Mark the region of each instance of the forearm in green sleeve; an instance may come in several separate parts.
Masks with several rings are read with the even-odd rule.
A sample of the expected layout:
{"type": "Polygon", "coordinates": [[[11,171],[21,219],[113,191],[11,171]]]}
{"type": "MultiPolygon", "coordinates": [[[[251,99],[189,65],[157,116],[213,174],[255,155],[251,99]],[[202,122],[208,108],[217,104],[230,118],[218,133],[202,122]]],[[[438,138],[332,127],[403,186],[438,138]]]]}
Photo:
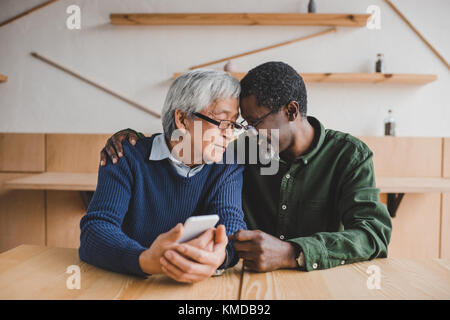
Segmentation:
{"type": "Polygon", "coordinates": [[[387,257],[387,250],[392,230],[392,226],[388,210],[379,200],[379,191],[375,186],[374,172],[371,155],[351,169],[339,186],[342,190],[335,213],[340,215],[344,230],[333,232],[319,232],[307,237],[294,238],[290,240],[300,246],[305,256],[305,267],[307,271],[331,268],[340,265],[382,257],[387,257]]]}
{"type": "Polygon", "coordinates": [[[301,237],[288,240],[295,243],[300,247],[305,259],[305,270],[308,271],[326,269],[335,267],[339,265],[352,263],[360,261],[370,260],[376,257],[387,257],[387,247],[382,240],[371,231],[362,226],[361,229],[351,229],[335,232],[319,232],[307,237],[301,237]]]}

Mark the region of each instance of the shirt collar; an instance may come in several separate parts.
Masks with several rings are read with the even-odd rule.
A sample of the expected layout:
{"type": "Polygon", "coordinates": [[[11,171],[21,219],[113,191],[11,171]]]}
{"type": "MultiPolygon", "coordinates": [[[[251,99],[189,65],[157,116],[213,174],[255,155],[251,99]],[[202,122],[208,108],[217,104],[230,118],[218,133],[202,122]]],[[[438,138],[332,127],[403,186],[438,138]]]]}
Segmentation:
{"type": "Polygon", "coordinates": [[[172,155],[168,147],[167,143],[165,139],[164,134],[156,135],[153,141],[152,148],[150,153],[149,160],[158,161],[165,160],[163,159],[168,159],[171,164],[176,170],[179,174],[185,177],[189,177],[194,175],[200,171],[204,166],[204,164],[194,167],[190,167],[185,164],[181,161],[172,155]]]}
{"type": "Polygon", "coordinates": [[[151,151],[150,154],[149,160],[158,161],[168,158],[172,156],[165,140],[164,134],[159,134],[154,138],[151,151]]]}
{"type": "MultiPolygon", "coordinates": [[[[305,164],[309,163],[312,158],[318,153],[325,139],[325,129],[321,122],[314,117],[308,115],[307,119],[309,123],[313,126],[314,130],[314,137],[310,149],[307,153],[303,154],[295,159],[295,163],[300,161],[305,164]]],[[[279,161],[285,163],[284,159],[279,158],[279,161]]]]}
{"type": "Polygon", "coordinates": [[[314,136],[311,147],[310,146],[310,151],[296,158],[298,159],[295,160],[300,160],[304,162],[306,164],[318,153],[325,139],[325,129],[321,122],[317,119],[315,117],[309,116],[308,115],[307,119],[309,123],[313,126],[314,130],[314,136]]]}
{"type": "Polygon", "coordinates": [[[159,161],[161,160],[168,159],[173,163],[177,164],[178,165],[182,165],[188,167],[187,165],[186,165],[181,161],[172,155],[168,147],[164,134],[159,134],[154,138],[150,155],[149,160],[159,161]]]}

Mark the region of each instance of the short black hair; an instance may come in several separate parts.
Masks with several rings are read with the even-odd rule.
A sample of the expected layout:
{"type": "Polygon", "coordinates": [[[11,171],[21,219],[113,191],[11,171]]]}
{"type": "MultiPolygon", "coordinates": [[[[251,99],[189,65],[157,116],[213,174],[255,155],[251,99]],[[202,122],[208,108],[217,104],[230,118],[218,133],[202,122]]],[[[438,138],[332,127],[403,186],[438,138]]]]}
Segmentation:
{"type": "Polygon", "coordinates": [[[267,62],[256,67],[249,71],[245,77],[241,81],[241,88],[240,99],[244,98],[248,96],[255,95],[259,106],[267,107],[274,111],[278,111],[283,106],[292,101],[297,101],[299,104],[299,110],[302,116],[306,116],[307,110],[307,97],[306,88],[303,80],[296,70],[287,64],[282,62],[267,62]]]}

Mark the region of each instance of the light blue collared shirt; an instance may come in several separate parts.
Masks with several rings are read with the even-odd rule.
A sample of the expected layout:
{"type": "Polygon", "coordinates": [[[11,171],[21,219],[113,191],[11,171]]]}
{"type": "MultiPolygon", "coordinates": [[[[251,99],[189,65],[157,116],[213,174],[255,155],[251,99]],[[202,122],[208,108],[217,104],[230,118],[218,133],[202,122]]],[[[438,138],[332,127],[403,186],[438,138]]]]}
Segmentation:
{"type": "Polygon", "coordinates": [[[188,178],[193,176],[201,170],[204,166],[204,164],[194,167],[190,167],[186,165],[178,159],[173,156],[170,151],[168,147],[165,139],[164,134],[159,134],[154,138],[150,155],[149,160],[159,161],[167,158],[172,166],[173,166],[178,174],[184,177],[188,178]]]}

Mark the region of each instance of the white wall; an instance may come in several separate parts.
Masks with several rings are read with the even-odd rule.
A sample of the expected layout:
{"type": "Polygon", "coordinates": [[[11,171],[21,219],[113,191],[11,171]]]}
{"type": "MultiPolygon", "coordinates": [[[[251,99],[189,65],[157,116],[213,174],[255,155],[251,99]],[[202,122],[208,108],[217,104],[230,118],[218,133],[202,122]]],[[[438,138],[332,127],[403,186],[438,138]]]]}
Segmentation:
{"type": "MultiPolygon", "coordinates": [[[[130,127],[146,132],[161,131],[160,121],[101,91],[30,56],[30,51],[35,51],[157,111],[161,109],[173,73],[183,71],[194,65],[320,31],[327,27],[199,26],[114,26],[108,21],[110,12],[305,12],[308,0],[226,0],[172,0],[168,1],[130,0],[62,0],[1,28],[0,29],[0,72],[10,77],[8,83],[0,83],[0,132],[38,132],[107,133],[130,127]],[[74,3],[81,7],[81,30],[67,30],[65,23],[67,17],[66,8],[74,3]]],[[[449,71],[383,0],[316,0],[319,12],[364,13],[369,5],[374,4],[381,8],[382,30],[369,30],[365,28],[341,28],[335,33],[234,60],[240,70],[245,71],[263,62],[274,60],[287,62],[301,72],[372,72],[377,52],[385,53],[387,72],[412,73],[436,73],[439,80],[425,86],[354,84],[311,84],[307,85],[309,114],[316,116],[328,127],[358,135],[382,135],[383,119],[391,107],[398,122],[399,136],[450,136],[450,84],[449,71]]],[[[450,30],[450,0],[394,0],[395,4],[449,61],[450,44],[448,34],[450,30]]],[[[46,0],[0,0],[0,22],[46,0]]],[[[223,68],[222,63],[213,68],[223,68]]]]}

